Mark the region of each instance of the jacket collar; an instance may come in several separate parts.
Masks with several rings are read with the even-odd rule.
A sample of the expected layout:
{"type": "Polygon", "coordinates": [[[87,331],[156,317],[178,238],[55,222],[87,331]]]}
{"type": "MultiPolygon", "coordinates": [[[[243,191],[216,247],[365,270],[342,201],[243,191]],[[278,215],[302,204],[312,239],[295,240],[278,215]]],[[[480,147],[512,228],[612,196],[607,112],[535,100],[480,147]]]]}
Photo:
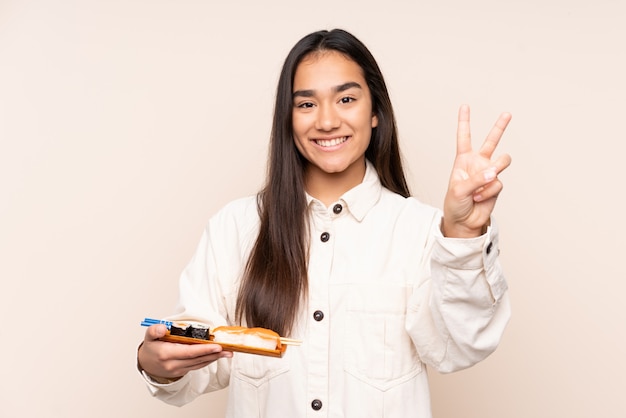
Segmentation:
{"type": "MultiPolygon", "coordinates": [[[[359,222],[363,219],[369,211],[379,200],[382,192],[382,186],[377,173],[372,163],[366,159],[366,171],[362,182],[342,195],[337,203],[342,204],[359,222]]],[[[308,206],[314,210],[318,207],[323,208],[324,206],[320,201],[311,196],[307,192],[306,196],[308,206]]]]}

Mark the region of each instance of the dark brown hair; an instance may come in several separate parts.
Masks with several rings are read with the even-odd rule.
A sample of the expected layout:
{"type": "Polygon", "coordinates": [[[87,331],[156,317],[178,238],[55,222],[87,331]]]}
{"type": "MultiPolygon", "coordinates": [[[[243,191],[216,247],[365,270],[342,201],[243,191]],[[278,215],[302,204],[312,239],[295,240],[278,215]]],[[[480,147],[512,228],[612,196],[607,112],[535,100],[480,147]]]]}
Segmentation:
{"type": "Polygon", "coordinates": [[[348,32],[340,29],[318,31],[305,36],[292,49],[285,60],[278,83],[270,143],[267,180],[257,199],[260,217],[260,230],[246,267],[237,299],[236,320],[249,326],[257,326],[271,329],[285,336],[291,331],[300,308],[307,295],[308,287],[307,267],[309,234],[304,178],[306,161],[294,145],[292,122],[293,83],[296,70],[300,62],[312,52],[337,51],[355,62],[361,67],[371,95],[373,111],[378,118],[378,126],[373,128],[370,143],[364,155],[375,167],[383,186],[407,198],[409,193],[402,166],[394,113],[383,76],[375,60],[365,45],[348,32]]]}

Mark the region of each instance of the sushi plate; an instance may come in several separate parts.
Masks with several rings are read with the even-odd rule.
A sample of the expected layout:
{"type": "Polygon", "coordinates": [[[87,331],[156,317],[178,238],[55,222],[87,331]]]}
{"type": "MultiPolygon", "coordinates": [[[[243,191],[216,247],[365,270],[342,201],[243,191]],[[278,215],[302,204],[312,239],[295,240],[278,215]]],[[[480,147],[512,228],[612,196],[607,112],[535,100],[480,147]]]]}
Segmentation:
{"type": "Polygon", "coordinates": [[[159,338],[162,341],[185,344],[217,344],[222,346],[223,350],[227,351],[238,352],[275,357],[282,357],[286,349],[286,344],[282,344],[280,349],[273,350],[225,343],[217,342],[210,340],[201,339],[183,336],[172,335],[168,330],[166,336],[159,338]]]}

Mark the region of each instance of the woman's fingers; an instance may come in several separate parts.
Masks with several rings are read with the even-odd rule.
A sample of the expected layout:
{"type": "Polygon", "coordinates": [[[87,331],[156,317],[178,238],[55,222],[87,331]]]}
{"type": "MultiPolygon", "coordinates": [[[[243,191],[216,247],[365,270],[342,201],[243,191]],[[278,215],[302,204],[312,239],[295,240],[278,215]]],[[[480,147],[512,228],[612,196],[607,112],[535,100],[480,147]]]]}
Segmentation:
{"type": "Polygon", "coordinates": [[[496,180],[480,188],[474,193],[473,198],[474,202],[482,202],[492,198],[497,197],[500,192],[502,191],[503,187],[502,183],[498,180],[496,180]]]}
{"type": "Polygon", "coordinates": [[[459,109],[458,115],[457,138],[457,155],[466,153],[471,152],[472,148],[471,143],[470,114],[470,109],[468,105],[462,105],[459,109]]]}
{"type": "Polygon", "coordinates": [[[502,113],[490,131],[482,145],[479,154],[486,158],[491,158],[500,140],[512,117],[511,113],[502,113]]]}
{"type": "Polygon", "coordinates": [[[145,333],[145,340],[148,341],[154,341],[165,336],[167,332],[167,327],[163,324],[156,324],[149,327],[148,327],[145,333]]]}
{"type": "MultiPolygon", "coordinates": [[[[503,134],[512,118],[510,113],[506,112],[501,114],[488,134],[480,149],[479,154],[486,158],[491,158],[503,134]]],[[[470,110],[469,106],[464,104],[459,108],[457,134],[457,155],[468,153],[472,151],[470,120],[470,110]]]]}
{"type": "Polygon", "coordinates": [[[191,370],[199,369],[223,357],[232,357],[232,353],[222,351],[222,347],[218,344],[191,344],[191,345],[160,341],[158,340],[167,333],[167,328],[161,324],[149,326],[146,331],[144,341],[138,352],[138,360],[141,366],[149,375],[167,378],[179,377],[191,370]]]}
{"type": "Polygon", "coordinates": [[[508,154],[504,154],[494,161],[486,168],[481,171],[474,173],[470,175],[464,171],[458,170],[456,176],[458,181],[454,182],[454,189],[452,195],[458,199],[462,199],[466,196],[474,196],[474,200],[478,201],[475,197],[479,194],[485,194],[481,191],[492,183],[496,182],[500,183],[497,176],[511,164],[511,158],[508,154]]]}
{"type": "Polygon", "coordinates": [[[220,346],[218,351],[214,351],[209,354],[182,359],[171,360],[165,367],[170,374],[177,376],[181,376],[190,371],[200,369],[214,362],[220,358],[229,358],[233,356],[232,352],[222,351],[220,346]]]}

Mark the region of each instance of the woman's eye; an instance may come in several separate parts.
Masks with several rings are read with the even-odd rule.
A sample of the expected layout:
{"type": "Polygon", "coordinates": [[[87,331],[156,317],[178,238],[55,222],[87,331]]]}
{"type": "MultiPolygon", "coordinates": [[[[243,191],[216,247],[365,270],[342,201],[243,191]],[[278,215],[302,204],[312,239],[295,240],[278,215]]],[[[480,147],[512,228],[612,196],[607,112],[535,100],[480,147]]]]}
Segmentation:
{"type": "Polygon", "coordinates": [[[308,102],[304,102],[297,105],[298,108],[302,108],[306,109],[311,108],[313,107],[313,103],[308,102]]]}
{"type": "Polygon", "coordinates": [[[355,99],[351,97],[344,97],[340,99],[340,102],[344,104],[350,103],[354,101],[355,99]]]}

